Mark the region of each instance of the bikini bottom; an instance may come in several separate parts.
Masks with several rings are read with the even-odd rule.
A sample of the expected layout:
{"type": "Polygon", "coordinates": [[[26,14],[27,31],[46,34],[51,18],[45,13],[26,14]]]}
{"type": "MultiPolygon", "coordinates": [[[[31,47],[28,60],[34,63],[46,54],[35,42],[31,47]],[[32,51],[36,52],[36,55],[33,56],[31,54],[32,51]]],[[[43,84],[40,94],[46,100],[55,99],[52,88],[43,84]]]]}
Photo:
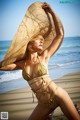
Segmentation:
{"type": "Polygon", "coordinates": [[[49,76],[50,75],[44,75],[30,80],[28,82],[32,90],[35,94],[37,98],[39,103],[43,104],[49,107],[53,105],[57,105],[57,103],[55,95],[56,91],[58,87],[51,79],[49,76]]]}

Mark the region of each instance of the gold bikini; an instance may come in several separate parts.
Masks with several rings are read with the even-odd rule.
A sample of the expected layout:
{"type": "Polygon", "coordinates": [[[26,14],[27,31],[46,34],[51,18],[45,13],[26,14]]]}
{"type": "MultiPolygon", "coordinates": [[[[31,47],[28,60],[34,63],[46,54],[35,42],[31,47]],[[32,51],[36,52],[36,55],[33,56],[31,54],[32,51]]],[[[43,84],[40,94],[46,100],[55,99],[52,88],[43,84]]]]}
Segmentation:
{"type": "Polygon", "coordinates": [[[25,67],[24,70],[23,69],[22,74],[24,79],[29,81],[30,80],[34,78],[35,76],[39,76],[37,77],[44,75],[48,74],[47,73],[47,70],[45,66],[39,62],[35,67],[33,75],[31,76],[27,73],[25,67]]]}
{"type": "Polygon", "coordinates": [[[38,102],[47,106],[50,107],[54,104],[58,104],[56,103],[55,94],[57,88],[56,84],[53,82],[47,73],[47,71],[46,67],[42,64],[41,64],[39,60],[39,63],[35,66],[34,73],[32,73],[36,75],[39,77],[33,77],[31,76],[27,73],[25,67],[24,70],[22,72],[23,78],[27,80],[32,90],[35,94],[38,100],[38,102]]]}

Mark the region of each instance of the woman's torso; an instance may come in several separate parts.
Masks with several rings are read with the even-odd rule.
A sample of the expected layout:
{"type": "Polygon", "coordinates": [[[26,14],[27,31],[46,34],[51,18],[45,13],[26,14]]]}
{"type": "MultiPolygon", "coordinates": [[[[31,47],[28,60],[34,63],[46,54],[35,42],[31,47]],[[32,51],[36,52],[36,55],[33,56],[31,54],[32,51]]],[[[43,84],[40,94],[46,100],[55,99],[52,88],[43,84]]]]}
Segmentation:
{"type": "Polygon", "coordinates": [[[29,64],[28,62],[24,64],[24,66],[22,72],[23,78],[28,81],[34,78],[39,77],[45,75],[49,74],[48,73],[47,63],[46,63],[44,59],[42,59],[38,56],[37,62],[34,64],[29,64]]]}
{"type": "Polygon", "coordinates": [[[57,85],[53,82],[52,82],[51,78],[50,78],[48,73],[47,64],[44,63],[44,59],[41,63],[40,58],[37,63],[33,66],[28,64],[29,65],[24,65],[23,71],[22,72],[23,78],[27,80],[31,88],[36,95],[37,99],[42,103],[47,103],[48,105],[53,98],[54,100],[55,89],[56,91],[57,85]]]}

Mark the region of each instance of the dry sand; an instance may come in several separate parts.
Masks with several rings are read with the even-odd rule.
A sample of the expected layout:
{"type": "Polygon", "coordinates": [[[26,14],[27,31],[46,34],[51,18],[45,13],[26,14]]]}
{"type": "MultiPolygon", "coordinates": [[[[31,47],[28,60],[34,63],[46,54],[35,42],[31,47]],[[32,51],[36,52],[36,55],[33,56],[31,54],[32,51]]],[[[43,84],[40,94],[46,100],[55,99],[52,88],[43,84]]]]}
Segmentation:
{"type": "MultiPolygon", "coordinates": [[[[37,104],[37,100],[32,92],[30,88],[24,88],[20,89],[8,92],[4,94],[0,94],[0,111],[3,112],[8,112],[9,114],[9,120],[27,120],[27,119],[30,115],[33,110],[37,104]]],[[[55,80],[54,82],[63,88],[68,92],[74,103],[76,103],[80,105],[80,72],[76,73],[69,74],[60,78],[60,79],[55,80]]],[[[63,116],[63,114],[60,109],[61,108],[58,108],[54,111],[53,118],[55,118],[55,120],[67,120],[67,118],[63,116]]]]}

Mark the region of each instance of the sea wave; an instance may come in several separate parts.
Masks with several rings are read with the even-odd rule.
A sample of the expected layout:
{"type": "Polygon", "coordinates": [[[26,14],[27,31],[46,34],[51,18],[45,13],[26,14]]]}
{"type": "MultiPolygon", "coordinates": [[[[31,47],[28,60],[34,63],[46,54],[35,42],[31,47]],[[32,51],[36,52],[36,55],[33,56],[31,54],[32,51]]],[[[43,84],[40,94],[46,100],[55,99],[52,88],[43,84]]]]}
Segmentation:
{"type": "MultiPolygon", "coordinates": [[[[68,56],[77,56],[79,59],[80,55],[80,52],[78,51],[79,52],[75,51],[71,51],[67,50],[68,51],[60,51],[55,54],[56,57],[59,56],[65,57],[65,55],[68,59],[68,56]]],[[[54,56],[53,55],[53,57],[54,57],[54,56]]]]}
{"type": "Polygon", "coordinates": [[[6,50],[10,47],[8,46],[0,46],[0,50],[2,50],[6,49],[6,50]]]}
{"type": "Polygon", "coordinates": [[[7,50],[0,50],[0,55],[2,55],[6,54],[7,50]]]}
{"type": "Polygon", "coordinates": [[[1,72],[0,70],[0,84],[2,82],[9,81],[21,78],[22,77],[22,73],[21,70],[17,70],[19,71],[12,71],[14,72],[10,71],[6,71],[8,72],[3,71],[1,72]]]}
{"type": "Polygon", "coordinates": [[[80,48],[80,45],[70,45],[66,46],[63,46],[59,49],[64,49],[62,50],[67,49],[74,49],[72,48],[76,49],[74,48],[80,48]]]}
{"type": "Polygon", "coordinates": [[[72,61],[74,62],[70,62],[62,64],[55,64],[49,65],[49,69],[57,68],[62,67],[63,67],[75,64],[79,64],[80,62],[80,61],[72,61]]]}

